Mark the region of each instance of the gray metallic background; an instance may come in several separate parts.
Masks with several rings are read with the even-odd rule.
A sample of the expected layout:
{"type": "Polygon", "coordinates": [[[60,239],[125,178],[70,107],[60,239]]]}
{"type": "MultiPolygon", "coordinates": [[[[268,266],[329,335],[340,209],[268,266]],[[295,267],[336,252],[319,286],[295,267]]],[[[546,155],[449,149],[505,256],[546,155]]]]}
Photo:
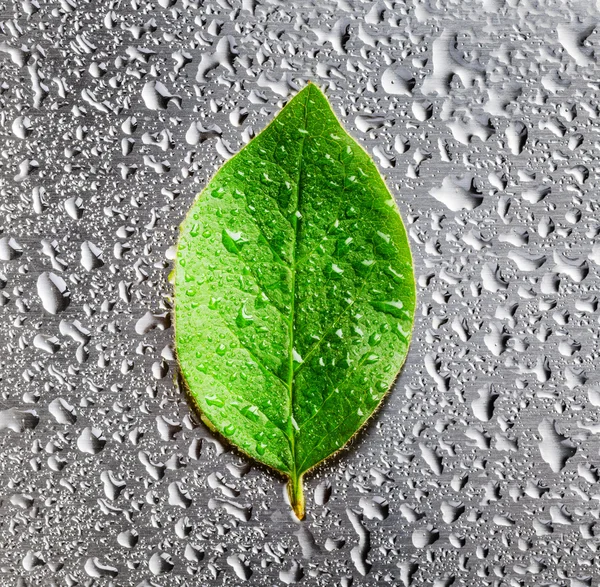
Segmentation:
{"type": "Polygon", "coordinates": [[[598,193],[600,34],[595,3],[524,0],[443,1],[129,0],[3,0],[0,11],[0,585],[133,586],[276,585],[585,586],[598,585],[600,532],[598,336],[600,198],[598,193]],[[281,478],[237,454],[197,423],[174,381],[169,274],[177,228],[194,197],[213,172],[271,119],[287,99],[309,79],[322,86],[347,129],[373,154],[397,200],[409,231],[419,285],[419,304],[413,345],[399,382],[370,426],[344,451],[307,479],[307,520],[299,524],[289,511],[281,478]]]}

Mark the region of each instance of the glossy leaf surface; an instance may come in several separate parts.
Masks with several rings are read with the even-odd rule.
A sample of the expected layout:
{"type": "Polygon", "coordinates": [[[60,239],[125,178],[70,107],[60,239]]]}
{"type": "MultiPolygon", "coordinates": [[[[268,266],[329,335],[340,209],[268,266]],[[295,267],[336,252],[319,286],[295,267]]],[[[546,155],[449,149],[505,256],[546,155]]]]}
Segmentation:
{"type": "Polygon", "coordinates": [[[195,201],[181,227],[175,270],[175,313],[177,357],[191,398],[206,422],[250,456],[288,476],[290,501],[299,518],[303,516],[302,474],[344,446],[372,414],[398,374],[408,352],[415,306],[415,288],[411,255],[403,223],[395,203],[371,159],[344,130],[321,91],[310,83],[285,106],[270,125],[219,170],[195,201]]]}

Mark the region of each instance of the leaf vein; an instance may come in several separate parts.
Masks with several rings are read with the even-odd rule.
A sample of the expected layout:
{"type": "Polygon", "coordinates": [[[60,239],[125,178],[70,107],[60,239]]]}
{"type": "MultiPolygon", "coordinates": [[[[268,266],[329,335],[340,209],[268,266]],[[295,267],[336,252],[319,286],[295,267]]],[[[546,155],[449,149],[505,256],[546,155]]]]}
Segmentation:
{"type": "Polygon", "coordinates": [[[262,370],[278,379],[279,381],[287,387],[287,382],[285,381],[278,375],[266,366],[262,360],[247,346],[244,343],[240,337],[231,327],[227,322],[223,315],[218,311],[217,311],[220,318],[225,326],[236,339],[239,343],[241,348],[247,352],[254,360],[262,370]]]}
{"type": "MultiPolygon", "coordinates": [[[[242,396],[234,392],[217,379],[217,378],[210,374],[205,375],[223,387],[223,388],[230,397],[237,398],[242,402],[251,403],[242,396]]],[[[257,408],[259,413],[263,415],[266,420],[268,421],[287,437],[285,430],[278,424],[269,418],[269,416],[259,408],[253,404],[252,405],[257,408]]],[[[238,411],[244,418],[253,423],[256,423],[239,409],[238,411]]]]}
{"type": "Polygon", "coordinates": [[[263,293],[268,300],[283,318],[287,318],[287,316],[284,312],[279,306],[276,301],[272,299],[262,285],[258,276],[251,265],[242,254],[237,255],[242,261],[245,267],[251,271],[252,275],[256,281],[256,283],[260,292],[263,293]]]}
{"type": "Polygon", "coordinates": [[[303,361],[297,368],[294,373],[294,377],[300,373],[302,369],[307,363],[308,359],[313,355],[316,350],[322,343],[327,335],[336,327],[339,322],[347,313],[360,299],[360,297],[368,283],[368,280],[377,262],[375,261],[366,275],[360,288],[352,302],[345,307],[343,311],[339,314],[332,324],[324,333],[321,337],[311,348],[305,357],[303,357],[303,361]]]}
{"type": "MultiPolygon", "coordinates": [[[[363,359],[357,362],[355,366],[351,370],[349,374],[340,382],[337,385],[327,396],[313,415],[301,424],[299,426],[300,430],[304,429],[308,423],[316,417],[320,413],[324,406],[327,402],[340,388],[340,386],[345,384],[357,371],[364,363],[368,357],[368,353],[366,353],[363,359]]],[[[306,459],[302,462],[304,463],[306,459]]]]}

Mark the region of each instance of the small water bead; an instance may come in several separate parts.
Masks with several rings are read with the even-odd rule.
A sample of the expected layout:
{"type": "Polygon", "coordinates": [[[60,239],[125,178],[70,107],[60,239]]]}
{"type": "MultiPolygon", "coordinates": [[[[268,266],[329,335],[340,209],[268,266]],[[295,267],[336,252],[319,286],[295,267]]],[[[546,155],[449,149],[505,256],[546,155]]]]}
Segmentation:
{"type": "Polygon", "coordinates": [[[342,257],[346,255],[351,249],[351,245],[355,240],[351,237],[347,237],[341,236],[336,242],[336,246],[335,255],[338,257],[342,257]]]}
{"type": "Polygon", "coordinates": [[[396,335],[403,341],[409,342],[411,334],[409,331],[405,330],[402,323],[397,323],[395,327],[391,331],[396,335]]]}
{"type": "Polygon", "coordinates": [[[236,432],[236,428],[234,424],[226,420],[223,424],[223,431],[226,436],[230,436],[232,435],[236,432]]]}
{"type": "Polygon", "coordinates": [[[274,152],[274,156],[275,160],[279,163],[284,163],[288,157],[289,156],[289,152],[285,144],[280,144],[274,152]]]}
{"type": "Polygon", "coordinates": [[[237,315],[236,320],[236,325],[240,328],[244,328],[250,325],[254,322],[254,317],[247,312],[246,308],[246,304],[243,304],[240,308],[237,315]]]}
{"type": "Polygon", "coordinates": [[[258,406],[252,405],[247,405],[240,409],[240,411],[245,417],[254,422],[260,422],[260,410],[258,406]]]}
{"type": "Polygon", "coordinates": [[[342,268],[335,263],[332,263],[330,267],[331,270],[330,275],[332,276],[334,275],[339,276],[343,275],[344,271],[342,268]]]}
{"type": "Polygon", "coordinates": [[[256,444],[256,451],[259,455],[263,456],[265,454],[268,447],[268,445],[266,443],[262,442],[256,444]]]}
{"type": "Polygon", "coordinates": [[[405,282],[405,276],[401,273],[398,272],[391,267],[392,266],[387,265],[384,270],[396,283],[401,284],[405,282]]]}
{"type": "Polygon", "coordinates": [[[406,317],[406,312],[403,308],[403,303],[399,300],[394,301],[372,301],[371,306],[377,310],[383,312],[392,316],[396,318],[402,318],[406,317]]]}
{"type": "Polygon", "coordinates": [[[210,406],[219,407],[223,407],[225,404],[223,400],[219,397],[213,394],[205,397],[206,404],[210,406]]]}
{"type": "Polygon", "coordinates": [[[23,251],[23,247],[14,238],[10,237],[4,237],[0,239],[0,261],[10,261],[16,259],[22,255],[23,251]]]}
{"type": "Polygon", "coordinates": [[[56,274],[51,272],[44,272],[39,275],[37,282],[37,292],[43,307],[47,312],[54,315],[65,310],[69,304],[71,292],[63,278],[56,274]]]}
{"type": "Polygon", "coordinates": [[[227,229],[222,231],[222,242],[227,251],[234,254],[238,254],[241,247],[249,241],[245,238],[243,236],[241,232],[238,232],[227,229]]]}

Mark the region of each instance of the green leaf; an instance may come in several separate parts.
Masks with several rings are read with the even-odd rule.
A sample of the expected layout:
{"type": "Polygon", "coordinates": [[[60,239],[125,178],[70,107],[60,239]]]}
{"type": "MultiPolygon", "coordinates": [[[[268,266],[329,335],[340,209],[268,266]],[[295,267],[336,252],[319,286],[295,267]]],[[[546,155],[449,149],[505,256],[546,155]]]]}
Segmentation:
{"type": "Polygon", "coordinates": [[[230,160],[224,164],[195,201],[181,227],[175,270],[175,316],[177,356],[189,395],[205,422],[250,456],[287,476],[290,502],[300,520],[305,514],[301,479],[308,470],[343,447],[372,414],[395,379],[407,355],[412,330],[416,296],[412,261],[406,233],[397,207],[371,159],[344,130],[321,91],[310,83],[284,107],[268,127],[230,160]]]}

